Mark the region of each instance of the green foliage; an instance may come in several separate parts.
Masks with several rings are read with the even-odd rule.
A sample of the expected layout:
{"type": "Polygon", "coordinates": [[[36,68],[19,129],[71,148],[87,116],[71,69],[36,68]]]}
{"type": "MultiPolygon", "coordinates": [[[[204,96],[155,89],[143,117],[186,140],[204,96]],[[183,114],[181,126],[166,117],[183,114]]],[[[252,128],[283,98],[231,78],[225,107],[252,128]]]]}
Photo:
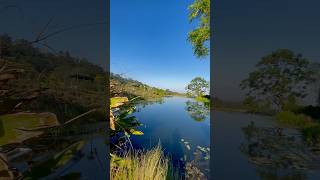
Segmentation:
{"type": "Polygon", "coordinates": [[[124,103],[128,102],[128,98],[126,97],[112,97],[110,100],[110,108],[115,108],[119,106],[124,104],[124,103]]]}
{"type": "MultiPolygon", "coordinates": [[[[6,115],[0,116],[0,145],[4,145],[6,144],[19,142],[23,140],[28,134],[22,131],[16,130],[17,127],[22,127],[26,129],[31,128],[29,129],[35,128],[41,125],[41,121],[40,117],[36,114],[10,114],[6,115]]],[[[29,135],[33,135],[31,134],[29,134],[29,135]]]]}
{"type": "Polygon", "coordinates": [[[250,96],[249,96],[244,99],[243,104],[246,110],[251,113],[256,113],[270,115],[274,114],[274,112],[271,107],[271,102],[267,100],[265,101],[260,101],[250,96]]]}
{"type": "Polygon", "coordinates": [[[189,19],[191,22],[197,19],[199,22],[198,28],[195,29],[188,34],[188,41],[191,42],[191,43],[193,47],[194,53],[198,58],[202,58],[207,56],[209,53],[208,41],[210,40],[210,0],[195,0],[193,4],[192,4],[188,7],[189,13],[189,19]]]}
{"type": "Polygon", "coordinates": [[[282,109],[285,111],[290,111],[294,112],[301,108],[301,106],[297,104],[296,99],[294,96],[289,96],[288,99],[283,102],[282,109]]]}
{"type": "Polygon", "coordinates": [[[174,92],[154,87],[149,86],[138,81],[129,78],[125,78],[119,75],[120,74],[115,74],[111,73],[110,76],[110,93],[112,97],[115,96],[124,96],[129,98],[130,99],[140,96],[140,99],[147,100],[155,100],[160,99],[166,96],[179,95],[179,93],[174,92]]]}
{"type": "Polygon", "coordinates": [[[199,77],[195,77],[197,78],[192,79],[190,83],[188,84],[186,88],[187,92],[187,96],[188,95],[192,97],[197,97],[202,96],[206,93],[208,93],[209,89],[209,82],[205,80],[206,79],[199,77]]]}
{"type": "Polygon", "coordinates": [[[279,124],[291,127],[298,128],[301,132],[303,139],[307,144],[312,146],[317,145],[320,143],[320,126],[319,122],[315,121],[310,117],[304,114],[297,114],[293,112],[289,111],[282,111],[284,112],[280,112],[276,115],[276,119],[279,124]]]}
{"type": "Polygon", "coordinates": [[[277,122],[282,125],[298,128],[302,128],[308,125],[312,122],[310,118],[304,115],[300,114],[296,114],[290,111],[281,111],[283,112],[278,112],[275,117],[277,122]]]}
{"type": "Polygon", "coordinates": [[[316,145],[320,143],[320,126],[319,124],[315,124],[313,125],[307,126],[303,128],[301,132],[302,132],[302,136],[305,141],[310,145],[316,145]]]}
{"type": "Polygon", "coordinates": [[[285,103],[291,98],[293,99],[306,97],[307,93],[307,85],[313,82],[314,80],[312,76],[314,72],[309,69],[309,61],[300,54],[295,54],[291,51],[286,49],[279,49],[274,52],[266,56],[262,57],[261,61],[256,65],[256,70],[250,73],[248,78],[242,81],[240,85],[242,89],[248,90],[247,95],[253,98],[258,101],[267,101],[271,102],[274,107],[278,110],[283,109],[285,103]]]}
{"type": "Polygon", "coordinates": [[[194,99],[197,100],[195,101],[202,102],[209,105],[210,103],[210,99],[207,98],[202,96],[198,96],[194,99]]]}

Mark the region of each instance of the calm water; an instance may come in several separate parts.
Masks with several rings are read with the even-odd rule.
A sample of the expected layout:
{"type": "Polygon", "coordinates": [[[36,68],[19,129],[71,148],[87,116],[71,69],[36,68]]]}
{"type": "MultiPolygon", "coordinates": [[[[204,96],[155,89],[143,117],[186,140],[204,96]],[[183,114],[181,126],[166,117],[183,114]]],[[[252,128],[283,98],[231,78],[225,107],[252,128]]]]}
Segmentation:
{"type": "MultiPolygon", "coordinates": [[[[248,126],[252,120],[257,127],[274,127],[276,126],[274,122],[270,117],[255,115],[248,114],[244,113],[228,112],[214,112],[212,115],[214,119],[214,123],[213,126],[214,132],[212,133],[214,141],[213,154],[213,170],[214,179],[239,179],[240,176],[242,180],[243,179],[280,179],[280,176],[274,176],[273,172],[263,174],[259,172],[259,168],[248,161],[248,159],[240,150],[241,143],[245,141],[245,137],[242,128],[248,126]]],[[[290,179],[320,179],[320,173],[315,171],[308,171],[306,170],[302,172],[290,171],[285,172],[289,180],[290,179]]],[[[260,167],[260,170],[267,170],[260,167]]]]}
{"type": "MultiPolygon", "coordinates": [[[[137,106],[138,111],[132,114],[134,116],[144,125],[137,128],[145,134],[142,136],[132,136],[133,145],[137,148],[149,149],[155,146],[160,142],[162,147],[166,153],[170,155],[174,161],[178,161],[186,155],[187,160],[193,160],[193,153],[197,148],[197,146],[210,148],[210,118],[209,109],[205,107],[202,103],[196,103],[193,99],[178,97],[163,98],[165,99],[160,103],[154,103],[146,106],[140,105],[137,106]],[[188,142],[190,149],[186,147],[185,141],[188,142]],[[181,141],[182,138],[184,142],[181,141]]],[[[209,169],[209,162],[205,165],[201,165],[203,169],[209,169]]]]}

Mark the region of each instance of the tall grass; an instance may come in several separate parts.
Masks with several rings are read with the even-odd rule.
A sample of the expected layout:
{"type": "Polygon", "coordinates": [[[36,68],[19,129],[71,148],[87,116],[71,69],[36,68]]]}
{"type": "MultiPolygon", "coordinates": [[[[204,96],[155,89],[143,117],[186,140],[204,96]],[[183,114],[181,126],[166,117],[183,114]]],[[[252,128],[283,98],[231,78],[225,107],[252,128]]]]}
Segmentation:
{"type": "Polygon", "coordinates": [[[171,164],[169,158],[165,157],[161,149],[160,144],[154,148],[146,152],[140,151],[129,152],[124,155],[124,157],[113,156],[111,157],[110,172],[111,180],[128,180],[126,179],[135,180],[156,180],[175,179],[179,179],[179,173],[171,164]]]}

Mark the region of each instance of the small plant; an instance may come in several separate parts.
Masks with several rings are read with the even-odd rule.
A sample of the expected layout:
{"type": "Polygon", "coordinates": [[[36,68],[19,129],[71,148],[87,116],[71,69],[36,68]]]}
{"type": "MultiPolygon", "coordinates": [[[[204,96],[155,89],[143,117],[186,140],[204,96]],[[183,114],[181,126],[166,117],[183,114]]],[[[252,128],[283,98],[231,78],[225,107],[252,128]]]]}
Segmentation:
{"type": "Polygon", "coordinates": [[[310,145],[315,145],[319,143],[320,143],[320,125],[316,124],[315,125],[311,125],[302,129],[302,136],[306,143],[310,145]]]}

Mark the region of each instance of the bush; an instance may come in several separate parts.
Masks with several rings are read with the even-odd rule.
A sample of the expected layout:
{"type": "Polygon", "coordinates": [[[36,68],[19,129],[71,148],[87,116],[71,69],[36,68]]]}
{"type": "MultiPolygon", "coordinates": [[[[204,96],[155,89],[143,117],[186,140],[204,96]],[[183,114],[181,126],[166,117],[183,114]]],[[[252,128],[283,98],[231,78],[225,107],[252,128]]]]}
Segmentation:
{"type": "Polygon", "coordinates": [[[244,99],[243,104],[249,113],[255,113],[267,115],[274,115],[276,110],[272,109],[271,102],[266,100],[267,101],[263,101],[257,100],[256,99],[252,97],[248,97],[244,99]]]}
{"type": "Polygon", "coordinates": [[[275,117],[276,117],[276,120],[279,124],[292,127],[298,128],[302,128],[308,125],[312,122],[310,117],[306,116],[302,114],[295,114],[294,112],[288,111],[282,111],[278,113],[277,113],[275,117]]]}
{"type": "Polygon", "coordinates": [[[320,141],[320,125],[316,124],[314,125],[313,125],[306,127],[302,129],[302,136],[305,141],[309,144],[311,145],[315,145],[319,143],[320,141]]]}
{"type": "Polygon", "coordinates": [[[295,111],[297,113],[299,113],[307,115],[313,118],[314,119],[320,120],[320,106],[308,106],[301,108],[295,111]]]}

